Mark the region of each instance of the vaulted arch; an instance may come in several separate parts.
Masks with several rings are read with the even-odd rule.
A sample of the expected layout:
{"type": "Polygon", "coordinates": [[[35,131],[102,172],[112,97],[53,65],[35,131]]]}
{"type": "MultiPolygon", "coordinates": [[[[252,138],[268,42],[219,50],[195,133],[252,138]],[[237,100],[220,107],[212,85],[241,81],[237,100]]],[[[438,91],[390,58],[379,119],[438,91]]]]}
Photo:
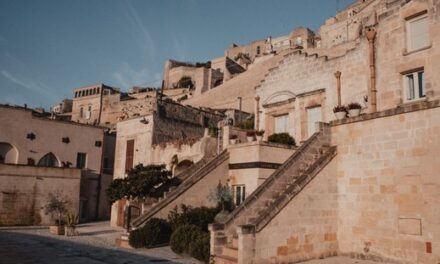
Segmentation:
{"type": "Polygon", "coordinates": [[[16,147],[9,143],[5,142],[0,142],[0,163],[18,164],[18,151],[16,147]]]}
{"type": "Polygon", "coordinates": [[[55,155],[51,152],[43,156],[38,162],[38,166],[45,167],[59,167],[60,165],[60,163],[55,155]]]}

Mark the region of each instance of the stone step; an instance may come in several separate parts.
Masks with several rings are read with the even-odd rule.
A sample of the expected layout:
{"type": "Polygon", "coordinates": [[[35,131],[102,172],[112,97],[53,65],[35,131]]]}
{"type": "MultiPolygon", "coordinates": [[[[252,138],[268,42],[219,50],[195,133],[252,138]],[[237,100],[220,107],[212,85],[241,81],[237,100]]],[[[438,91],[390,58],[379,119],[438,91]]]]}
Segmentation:
{"type": "Polygon", "coordinates": [[[232,241],[232,245],[233,247],[238,249],[238,236],[237,238],[233,238],[232,241]]]}
{"type": "Polygon", "coordinates": [[[227,245],[223,247],[222,251],[222,255],[224,256],[228,256],[228,257],[237,259],[238,257],[238,248],[236,248],[231,245],[227,245]]]}
{"type": "Polygon", "coordinates": [[[214,257],[214,263],[217,264],[237,264],[239,259],[231,257],[222,255],[220,255],[214,257]]]}

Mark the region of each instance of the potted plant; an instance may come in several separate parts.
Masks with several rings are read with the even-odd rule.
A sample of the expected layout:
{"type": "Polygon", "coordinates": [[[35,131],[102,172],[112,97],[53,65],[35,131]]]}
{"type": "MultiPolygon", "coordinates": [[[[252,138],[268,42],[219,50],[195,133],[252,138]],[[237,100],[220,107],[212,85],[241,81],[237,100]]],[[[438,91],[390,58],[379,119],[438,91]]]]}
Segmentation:
{"type": "Polygon", "coordinates": [[[79,218],[77,214],[72,213],[68,213],[67,216],[67,225],[65,228],[65,235],[68,236],[73,236],[77,235],[77,232],[75,231],[75,227],[78,223],[79,218]]]}
{"type": "Polygon", "coordinates": [[[342,105],[338,105],[333,108],[333,111],[337,119],[342,119],[346,117],[347,113],[347,109],[346,107],[342,105]]]}
{"type": "Polygon", "coordinates": [[[350,117],[355,117],[359,116],[360,112],[362,108],[362,106],[358,103],[349,103],[347,109],[348,107],[348,112],[350,117]]]}
{"type": "Polygon", "coordinates": [[[264,130],[260,130],[255,132],[257,140],[257,141],[261,142],[263,140],[263,136],[265,131],[264,130]]]}
{"type": "Polygon", "coordinates": [[[253,131],[247,131],[246,134],[248,143],[249,142],[250,142],[254,141],[256,133],[254,132],[256,131],[251,130],[253,131]]]}
{"type": "Polygon", "coordinates": [[[239,136],[232,134],[234,135],[230,135],[229,138],[230,144],[234,145],[235,144],[237,143],[238,137],[239,136]]]}
{"type": "Polygon", "coordinates": [[[67,211],[66,207],[68,203],[65,199],[62,198],[60,194],[49,194],[49,198],[47,203],[45,207],[44,206],[45,211],[45,215],[50,214],[52,218],[56,216],[55,224],[49,227],[49,232],[53,234],[59,235],[63,235],[64,233],[64,225],[63,216],[66,212],[67,211]]]}

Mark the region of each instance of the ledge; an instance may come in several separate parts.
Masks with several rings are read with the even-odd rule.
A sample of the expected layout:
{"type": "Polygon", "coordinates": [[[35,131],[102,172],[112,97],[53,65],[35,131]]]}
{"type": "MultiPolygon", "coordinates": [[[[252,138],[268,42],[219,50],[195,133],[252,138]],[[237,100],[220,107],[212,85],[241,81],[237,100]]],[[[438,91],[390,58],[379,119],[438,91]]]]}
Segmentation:
{"type": "Polygon", "coordinates": [[[431,101],[418,101],[418,102],[402,104],[394,108],[377,112],[366,114],[362,114],[358,117],[346,118],[339,120],[334,120],[330,122],[330,126],[335,126],[365,121],[369,120],[397,115],[407,113],[423,110],[440,107],[440,100],[435,100],[431,101]]]}

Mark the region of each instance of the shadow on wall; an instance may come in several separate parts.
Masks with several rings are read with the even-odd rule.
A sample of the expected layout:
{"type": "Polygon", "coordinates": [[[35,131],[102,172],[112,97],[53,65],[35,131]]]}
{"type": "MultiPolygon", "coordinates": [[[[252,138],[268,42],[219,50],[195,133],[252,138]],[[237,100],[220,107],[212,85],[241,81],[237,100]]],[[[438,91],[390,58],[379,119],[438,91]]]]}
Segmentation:
{"type": "Polygon", "coordinates": [[[4,142],[0,142],[0,163],[13,164],[17,164],[18,160],[18,149],[9,143],[4,142]]]}

